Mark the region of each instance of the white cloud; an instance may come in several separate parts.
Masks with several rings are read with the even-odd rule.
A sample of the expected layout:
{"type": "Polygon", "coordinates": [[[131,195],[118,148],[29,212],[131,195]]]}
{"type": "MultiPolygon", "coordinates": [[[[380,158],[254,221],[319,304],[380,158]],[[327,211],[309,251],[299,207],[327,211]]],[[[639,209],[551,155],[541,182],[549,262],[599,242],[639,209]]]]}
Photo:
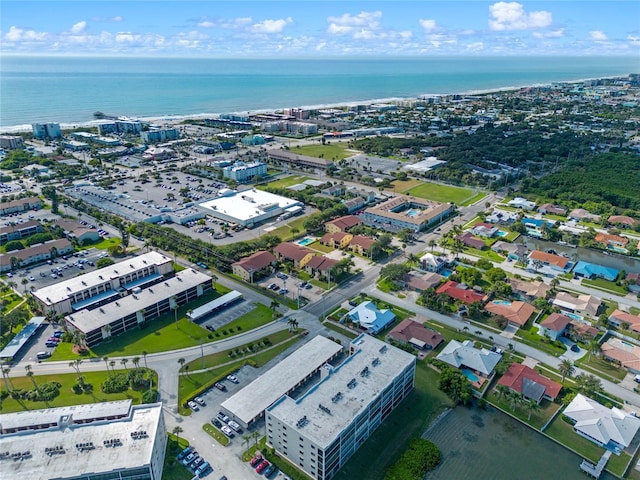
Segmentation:
{"type": "Polygon", "coordinates": [[[357,35],[363,35],[363,32],[372,32],[380,28],[379,20],[382,16],[382,11],[368,12],[363,11],[356,15],[353,15],[346,13],[338,17],[332,16],[328,17],[329,26],[327,30],[328,33],[334,35],[342,35],[359,33],[357,35]]]}
{"type": "Polygon", "coordinates": [[[471,43],[466,45],[465,48],[470,51],[480,51],[484,49],[484,43],[480,41],[478,42],[471,43]]]}
{"type": "Polygon", "coordinates": [[[316,51],[320,51],[324,49],[327,45],[327,43],[325,42],[320,42],[315,48],[316,51]]]}
{"type": "Polygon", "coordinates": [[[559,29],[557,30],[545,32],[534,32],[532,35],[536,38],[540,39],[549,38],[560,38],[564,36],[564,29],[559,29]]]}
{"type": "Polygon", "coordinates": [[[81,34],[86,29],[87,23],[86,21],[81,21],[76,23],[71,27],[70,32],[75,35],[81,34]]]}
{"type": "Polygon", "coordinates": [[[594,30],[589,32],[590,39],[597,42],[604,42],[608,40],[608,39],[607,35],[603,32],[599,30],[594,30]]]}
{"type": "Polygon", "coordinates": [[[216,23],[208,20],[205,20],[198,23],[197,26],[203,28],[214,28],[216,25],[216,23]]]}
{"type": "Polygon", "coordinates": [[[527,13],[522,4],[515,2],[498,2],[489,7],[490,14],[492,18],[489,19],[489,25],[490,29],[495,31],[516,30],[523,30],[535,28],[544,28],[548,26],[552,23],[552,14],[547,11],[538,11],[527,13]]]}
{"type": "Polygon", "coordinates": [[[422,27],[425,32],[431,32],[435,30],[436,30],[437,26],[436,21],[432,19],[420,19],[419,22],[420,26],[422,27]]]}
{"type": "Polygon", "coordinates": [[[205,18],[197,22],[197,26],[201,28],[216,28],[233,29],[237,29],[245,27],[253,22],[252,17],[237,17],[239,18],[227,19],[221,19],[211,20],[205,18]]]}
{"type": "Polygon", "coordinates": [[[37,32],[33,30],[26,30],[15,26],[11,26],[8,31],[5,35],[5,40],[12,42],[27,42],[42,41],[48,39],[49,34],[45,32],[37,32]]]}
{"type": "Polygon", "coordinates": [[[627,39],[631,45],[636,46],[640,46],[640,36],[629,35],[628,34],[627,39]]]}
{"type": "Polygon", "coordinates": [[[123,17],[121,16],[116,16],[111,18],[111,21],[115,22],[119,22],[123,21],[123,17]]]}
{"type": "Polygon", "coordinates": [[[286,19],[276,19],[278,20],[267,19],[261,22],[257,23],[252,26],[252,30],[255,32],[268,34],[279,33],[283,31],[283,29],[293,21],[291,17],[287,17],[286,19]]]}

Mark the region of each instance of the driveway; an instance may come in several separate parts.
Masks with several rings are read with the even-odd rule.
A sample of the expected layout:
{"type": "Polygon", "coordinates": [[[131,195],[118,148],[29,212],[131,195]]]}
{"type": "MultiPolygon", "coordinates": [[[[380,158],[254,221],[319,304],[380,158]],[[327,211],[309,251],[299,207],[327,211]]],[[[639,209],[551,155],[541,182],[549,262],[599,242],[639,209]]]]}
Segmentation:
{"type": "Polygon", "coordinates": [[[565,353],[559,357],[562,361],[563,360],[567,359],[575,363],[579,359],[586,355],[588,353],[586,349],[582,348],[578,345],[579,351],[575,352],[570,349],[576,343],[565,337],[560,337],[559,340],[565,345],[567,349],[565,353]]]}

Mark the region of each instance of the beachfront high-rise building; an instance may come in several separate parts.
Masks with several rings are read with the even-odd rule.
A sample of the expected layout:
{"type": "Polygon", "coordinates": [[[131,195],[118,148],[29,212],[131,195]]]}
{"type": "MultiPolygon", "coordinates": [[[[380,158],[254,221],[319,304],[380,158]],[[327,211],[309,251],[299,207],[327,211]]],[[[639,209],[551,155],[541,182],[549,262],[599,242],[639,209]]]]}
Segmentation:
{"type": "Polygon", "coordinates": [[[22,137],[18,136],[2,135],[4,136],[0,136],[0,148],[3,149],[10,150],[19,149],[23,148],[23,141],[22,137]]]}
{"type": "Polygon", "coordinates": [[[286,395],[282,397],[266,410],[267,444],[316,480],[330,480],[344,464],[408,394],[413,389],[416,357],[366,334],[362,334],[353,340],[349,347],[349,356],[337,367],[326,365],[321,371],[321,380],[305,393],[295,399],[286,395]]]}
{"type": "Polygon", "coordinates": [[[147,131],[142,131],[141,136],[142,140],[146,143],[156,143],[168,141],[175,140],[179,138],[179,133],[178,129],[174,128],[159,128],[155,129],[151,129],[147,131]]]}
{"type": "Polygon", "coordinates": [[[62,137],[60,126],[58,123],[36,123],[32,124],[32,128],[33,134],[36,139],[53,139],[62,137]]]}
{"type": "Polygon", "coordinates": [[[0,415],[0,435],[2,448],[0,454],[0,478],[8,479],[103,480],[107,479],[122,480],[161,480],[167,441],[167,435],[161,404],[132,405],[131,400],[125,400],[19,412],[0,415]]]}
{"type": "Polygon", "coordinates": [[[260,176],[264,177],[267,173],[267,164],[260,162],[247,163],[241,162],[236,162],[234,165],[225,167],[223,170],[223,178],[226,178],[234,180],[240,183],[244,183],[253,180],[256,176],[260,176]]]}

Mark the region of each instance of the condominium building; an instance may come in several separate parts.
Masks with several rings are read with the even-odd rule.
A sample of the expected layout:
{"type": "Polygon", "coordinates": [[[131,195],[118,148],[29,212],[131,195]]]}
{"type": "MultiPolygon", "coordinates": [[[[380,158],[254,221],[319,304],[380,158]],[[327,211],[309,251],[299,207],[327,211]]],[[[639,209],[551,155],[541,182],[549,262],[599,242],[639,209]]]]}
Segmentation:
{"type": "Polygon", "coordinates": [[[403,229],[408,229],[417,232],[421,231],[428,227],[439,223],[453,213],[455,208],[453,204],[441,203],[403,195],[398,195],[376,206],[366,209],[364,213],[364,217],[365,221],[378,227],[390,231],[397,231],[403,229]]]}
{"type": "Polygon", "coordinates": [[[62,137],[60,126],[58,123],[36,123],[32,124],[32,128],[33,134],[36,139],[53,139],[62,137]]]}
{"type": "Polygon", "coordinates": [[[163,129],[151,129],[147,131],[142,131],[141,136],[142,140],[146,143],[156,143],[168,141],[175,140],[179,138],[179,131],[174,128],[165,128],[163,129]]]}
{"type": "Polygon", "coordinates": [[[22,137],[18,136],[2,135],[0,138],[0,148],[8,150],[20,149],[24,146],[22,137]]]}
{"type": "Polygon", "coordinates": [[[267,165],[261,162],[245,163],[240,161],[231,166],[228,166],[223,169],[223,178],[228,178],[236,181],[240,183],[244,183],[253,180],[256,176],[260,176],[264,177],[267,173],[267,165]]]}
{"type": "Polygon", "coordinates": [[[283,396],[266,410],[267,444],[313,478],[319,480],[327,480],[333,477],[343,465],[410,392],[414,387],[415,356],[363,333],[353,340],[349,346],[350,354],[338,367],[327,366],[322,369],[320,381],[299,397],[283,396]]]}
{"type": "Polygon", "coordinates": [[[161,404],[132,405],[131,400],[124,400],[4,414],[0,415],[1,450],[0,455],[0,478],[7,479],[96,480],[161,480],[167,443],[167,435],[161,404]]]}
{"type": "Polygon", "coordinates": [[[36,290],[32,294],[45,311],[51,311],[57,314],[66,314],[86,308],[96,307],[103,303],[107,303],[136,288],[141,288],[160,281],[164,276],[174,271],[172,261],[169,257],[153,251],[140,256],[133,257],[113,265],[89,272],[83,275],[71,278],[59,283],[36,290]]]}

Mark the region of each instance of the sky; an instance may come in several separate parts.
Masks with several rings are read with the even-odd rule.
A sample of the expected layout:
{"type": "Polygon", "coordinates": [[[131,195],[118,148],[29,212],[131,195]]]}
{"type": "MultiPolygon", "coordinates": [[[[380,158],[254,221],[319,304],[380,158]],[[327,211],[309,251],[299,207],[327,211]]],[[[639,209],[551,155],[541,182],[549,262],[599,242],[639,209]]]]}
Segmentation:
{"type": "Polygon", "coordinates": [[[479,0],[399,1],[299,0],[295,1],[151,0],[144,1],[112,0],[107,2],[90,0],[56,1],[3,0],[0,4],[0,54],[222,57],[227,58],[430,56],[525,55],[611,55],[640,56],[640,0],[500,2],[479,0]]]}

